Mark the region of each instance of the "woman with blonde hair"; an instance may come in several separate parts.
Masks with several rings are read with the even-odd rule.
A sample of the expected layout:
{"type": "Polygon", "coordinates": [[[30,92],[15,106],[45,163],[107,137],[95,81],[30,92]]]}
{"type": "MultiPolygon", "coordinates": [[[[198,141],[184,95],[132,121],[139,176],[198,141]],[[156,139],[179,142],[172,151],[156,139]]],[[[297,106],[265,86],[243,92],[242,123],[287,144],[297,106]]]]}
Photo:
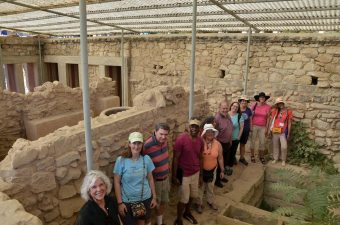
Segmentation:
{"type": "Polygon", "coordinates": [[[143,146],[143,135],[138,132],[134,132],[129,135],[129,148],[120,155],[117,159],[114,168],[114,184],[115,192],[118,204],[118,210],[124,225],[144,225],[146,220],[149,220],[151,216],[151,208],[153,208],[157,205],[155,187],[152,172],[155,168],[151,158],[147,155],[143,156],[141,153],[143,146]]]}
{"type": "Polygon", "coordinates": [[[112,186],[109,179],[105,174],[100,171],[93,170],[88,172],[84,179],[83,183],[81,187],[81,196],[86,202],[79,212],[77,220],[75,225],[120,225],[120,221],[118,216],[118,212],[117,203],[112,197],[108,196],[111,190],[112,186]]]}

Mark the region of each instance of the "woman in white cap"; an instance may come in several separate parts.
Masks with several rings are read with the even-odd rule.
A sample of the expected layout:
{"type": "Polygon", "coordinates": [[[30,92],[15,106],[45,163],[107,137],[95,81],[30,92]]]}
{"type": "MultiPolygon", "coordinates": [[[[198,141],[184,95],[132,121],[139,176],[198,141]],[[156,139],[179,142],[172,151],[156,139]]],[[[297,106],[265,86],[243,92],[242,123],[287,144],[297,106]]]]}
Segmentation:
{"type": "Polygon", "coordinates": [[[290,132],[291,128],[291,123],[293,115],[291,110],[286,107],[282,97],[280,97],[276,99],[275,104],[275,108],[272,110],[270,122],[271,126],[268,130],[268,136],[270,132],[272,133],[273,149],[273,155],[274,161],[273,159],[272,163],[276,163],[279,159],[280,151],[280,145],[281,147],[281,152],[282,166],[285,166],[287,157],[287,139],[289,139],[290,132]]]}
{"type": "Polygon", "coordinates": [[[216,175],[222,179],[224,176],[224,166],[222,148],[220,142],[216,140],[216,136],[218,135],[218,131],[214,128],[213,124],[205,124],[203,130],[202,135],[201,135],[204,141],[204,149],[202,153],[202,158],[203,164],[202,175],[203,183],[200,188],[199,198],[196,209],[198,213],[202,213],[203,196],[206,192],[206,197],[207,203],[210,208],[214,210],[218,210],[217,206],[214,203],[214,191],[213,191],[215,179],[216,170],[219,165],[221,173],[216,175]]]}
{"type": "Polygon", "coordinates": [[[242,95],[238,100],[238,101],[240,104],[240,110],[244,119],[244,126],[242,134],[240,140],[240,157],[239,162],[240,162],[247,166],[249,164],[248,163],[245,158],[245,146],[248,140],[249,135],[251,126],[252,126],[252,111],[248,106],[249,100],[246,96],[242,95]]]}
{"type": "Polygon", "coordinates": [[[146,220],[150,219],[151,215],[151,208],[153,208],[157,205],[155,187],[152,172],[155,168],[151,159],[148,155],[142,156],[141,153],[143,146],[143,135],[138,132],[134,132],[129,135],[129,148],[120,155],[117,159],[114,168],[114,183],[115,193],[117,200],[119,213],[122,219],[124,225],[132,225],[130,224],[144,225],[146,220]]]}

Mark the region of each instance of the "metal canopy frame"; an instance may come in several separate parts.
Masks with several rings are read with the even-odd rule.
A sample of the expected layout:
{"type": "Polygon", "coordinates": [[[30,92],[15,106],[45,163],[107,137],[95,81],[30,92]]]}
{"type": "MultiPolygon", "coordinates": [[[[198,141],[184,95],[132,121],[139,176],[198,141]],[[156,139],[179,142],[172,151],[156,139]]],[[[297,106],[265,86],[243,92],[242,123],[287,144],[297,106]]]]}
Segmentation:
{"type": "MultiPolygon", "coordinates": [[[[255,32],[288,31],[294,32],[305,31],[340,31],[340,1],[336,0],[197,0],[197,32],[245,32],[251,27],[255,32]]],[[[88,35],[97,35],[120,34],[123,29],[125,33],[137,34],[144,33],[191,33],[193,13],[193,0],[173,0],[169,1],[159,0],[87,0],[87,15],[88,35]]],[[[0,0],[0,29],[11,30],[51,36],[80,36],[79,20],[80,16],[78,2],[74,0],[56,0],[52,1],[38,0],[0,0]]]]}

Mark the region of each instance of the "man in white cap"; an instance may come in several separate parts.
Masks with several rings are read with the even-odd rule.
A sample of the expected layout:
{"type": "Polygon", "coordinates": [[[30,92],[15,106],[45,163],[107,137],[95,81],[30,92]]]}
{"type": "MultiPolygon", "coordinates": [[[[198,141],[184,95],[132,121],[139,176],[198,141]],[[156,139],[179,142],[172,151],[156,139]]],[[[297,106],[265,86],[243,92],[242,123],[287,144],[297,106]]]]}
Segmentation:
{"type": "Polygon", "coordinates": [[[178,136],[175,143],[174,147],[173,174],[172,172],[173,179],[173,183],[181,185],[179,187],[180,192],[179,201],[177,207],[177,217],[174,224],[177,225],[183,225],[182,217],[186,219],[193,224],[197,224],[198,223],[191,213],[191,204],[193,200],[199,198],[199,190],[198,190],[200,179],[200,173],[202,166],[202,160],[201,158],[204,146],[203,139],[199,135],[199,131],[200,121],[194,117],[189,120],[189,133],[185,132],[178,136]]]}

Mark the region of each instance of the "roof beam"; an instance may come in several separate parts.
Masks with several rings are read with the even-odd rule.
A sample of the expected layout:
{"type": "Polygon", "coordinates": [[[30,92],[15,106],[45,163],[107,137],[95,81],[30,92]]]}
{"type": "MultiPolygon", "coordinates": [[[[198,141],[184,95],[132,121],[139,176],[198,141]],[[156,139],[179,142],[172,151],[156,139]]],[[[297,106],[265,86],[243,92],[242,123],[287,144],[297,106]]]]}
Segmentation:
{"type": "MultiPolygon", "coordinates": [[[[16,5],[29,8],[32,9],[40,11],[42,11],[54,14],[61,16],[70,17],[70,18],[81,19],[77,16],[71,15],[54,11],[52,10],[46,9],[42,9],[38,7],[32,6],[27,4],[16,2],[15,2],[12,0],[0,0],[0,1],[16,5]]],[[[118,26],[111,24],[102,23],[102,22],[90,19],[87,19],[88,22],[96,23],[105,26],[114,27],[119,29],[129,31],[135,33],[141,33],[139,32],[134,30],[128,29],[118,26]]]]}
{"type": "MultiPolygon", "coordinates": [[[[322,17],[318,16],[310,16],[306,17],[302,16],[296,18],[286,17],[282,18],[272,17],[260,18],[248,19],[248,21],[257,22],[261,22],[266,21],[264,22],[277,21],[275,22],[284,21],[295,21],[310,20],[308,21],[315,20],[319,20],[336,19],[339,17],[333,16],[326,16],[322,17]]],[[[114,24],[121,25],[142,25],[167,24],[184,23],[188,23],[191,21],[187,20],[182,20],[179,19],[175,20],[170,20],[162,21],[156,20],[150,21],[124,22],[117,22],[114,24]]],[[[30,25],[22,25],[12,26],[12,28],[19,28],[21,29],[23,27],[32,29],[35,28],[49,27],[52,26],[61,25],[66,26],[64,25],[78,24],[78,21],[67,21],[51,23],[40,24],[30,25]]],[[[229,22],[237,22],[238,20],[234,18],[224,18],[222,19],[197,19],[197,23],[229,22]]],[[[110,20],[110,18],[101,18],[101,20],[110,20]]],[[[108,21],[105,22],[109,23],[108,21]]]]}
{"type": "Polygon", "coordinates": [[[248,26],[248,27],[252,28],[256,31],[259,32],[260,30],[253,25],[247,21],[243,19],[237,15],[232,11],[226,8],[221,4],[218,2],[214,0],[208,0],[213,3],[220,8],[230,15],[234,17],[238,20],[242,22],[248,26]]]}
{"type": "Polygon", "coordinates": [[[44,35],[55,36],[55,34],[49,33],[44,33],[32,31],[27,30],[23,29],[12,28],[1,26],[0,25],[0,29],[7,30],[9,30],[21,32],[30,33],[40,35],[44,35]]]}

